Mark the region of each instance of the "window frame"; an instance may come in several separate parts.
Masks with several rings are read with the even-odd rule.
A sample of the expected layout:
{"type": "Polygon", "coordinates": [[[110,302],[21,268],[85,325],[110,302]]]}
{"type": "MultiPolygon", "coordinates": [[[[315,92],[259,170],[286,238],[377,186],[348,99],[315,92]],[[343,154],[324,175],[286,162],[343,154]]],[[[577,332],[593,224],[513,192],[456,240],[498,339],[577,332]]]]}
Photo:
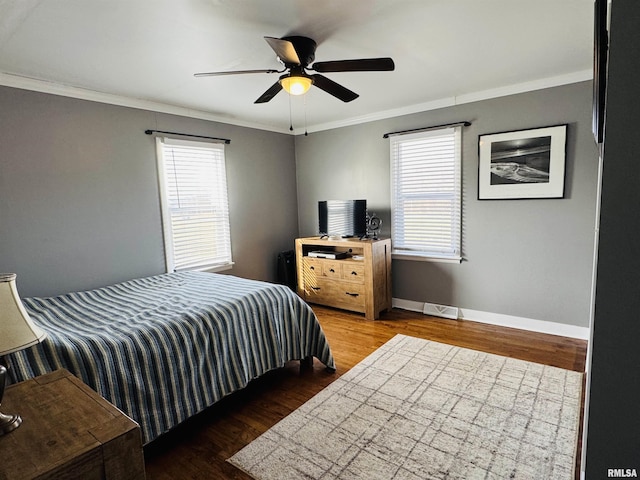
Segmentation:
{"type": "MultiPolygon", "coordinates": [[[[393,244],[392,255],[394,259],[458,263],[462,262],[462,129],[462,125],[454,125],[425,129],[421,131],[390,136],[391,203],[391,227],[393,244]],[[451,136],[452,144],[450,153],[453,163],[450,173],[453,177],[453,187],[440,191],[415,193],[411,196],[401,193],[402,176],[397,174],[403,160],[399,156],[401,146],[431,138],[446,135],[451,136]],[[403,235],[398,231],[403,228],[407,218],[400,206],[409,197],[425,200],[444,200],[449,198],[452,204],[451,215],[447,218],[451,225],[450,246],[446,249],[430,249],[423,245],[419,246],[415,245],[410,246],[403,242],[403,235]]],[[[435,157],[426,158],[426,162],[436,162],[435,157]]]]}
{"type": "Polygon", "coordinates": [[[158,180],[160,199],[163,237],[164,242],[165,268],[167,273],[181,271],[199,271],[216,272],[230,269],[233,265],[229,212],[228,190],[227,186],[225,146],[223,142],[202,141],[178,139],[171,137],[156,137],[156,153],[158,180]],[[217,261],[210,257],[208,261],[186,264],[181,264],[184,260],[176,259],[174,236],[173,215],[170,204],[167,170],[165,156],[165,146],[214,150],[218,152],[214,155],[222,155],[222,161],[215,172],[217,185],[210,184],[208,188],[223,187],[223,192],[219,195],[223,195],[222,203],[223,229],[222,235],[215,236],[223,239],[221,261],[217,261]]]}

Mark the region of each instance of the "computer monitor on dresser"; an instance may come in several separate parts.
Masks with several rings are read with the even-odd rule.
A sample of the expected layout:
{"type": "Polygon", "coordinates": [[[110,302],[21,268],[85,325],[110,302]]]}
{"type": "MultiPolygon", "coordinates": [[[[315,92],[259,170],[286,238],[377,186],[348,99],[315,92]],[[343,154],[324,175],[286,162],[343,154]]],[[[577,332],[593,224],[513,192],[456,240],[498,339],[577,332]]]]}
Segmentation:
{"type": "Polygon", "coordinates": [[[366,200],[327,200],[318,202],[319,228],[319,232],[320,236],[338,236],[346,238],[367,236],[367,204],[366,200]]]}

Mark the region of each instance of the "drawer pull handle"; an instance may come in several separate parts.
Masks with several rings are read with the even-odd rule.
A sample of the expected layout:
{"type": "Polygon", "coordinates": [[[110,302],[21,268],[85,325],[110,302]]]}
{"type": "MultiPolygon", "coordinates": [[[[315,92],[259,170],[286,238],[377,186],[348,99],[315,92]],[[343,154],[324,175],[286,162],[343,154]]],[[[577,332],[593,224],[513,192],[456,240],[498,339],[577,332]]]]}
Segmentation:
{"type": "Polygon", "coordinates": [[[309,270],[315,270],[315,267],[313,266],[308,267],[311,269],[309,270]]]}
{"type": "Polygon", "coordinates": [[[317,291],[321,289],[321,287],[317,287],[313,286],[311,287],[312,289],[317,291]]]}
{"type": "Polygon", "coordinates": [[[332,267],[329,271],[332,273],[335,273],[335,271],[332,267]]]}
{"type": "Polygon", "coordinates": [[[344,292],[348,295],[352,297],[357,297],[360,295],[357,293],[344,292]]]}
{"type": "Polygon", "coordinates": [[[351,275],[353,275],[357,276],[359,274],[355,271],[353,271],[352,270],[351,275]]]}

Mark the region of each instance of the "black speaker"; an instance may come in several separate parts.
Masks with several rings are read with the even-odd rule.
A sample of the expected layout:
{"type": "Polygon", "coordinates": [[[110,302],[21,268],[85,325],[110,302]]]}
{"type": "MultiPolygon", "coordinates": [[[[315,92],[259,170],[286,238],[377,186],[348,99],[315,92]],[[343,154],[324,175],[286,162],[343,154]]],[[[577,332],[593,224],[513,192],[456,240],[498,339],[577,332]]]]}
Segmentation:
{"type": "Polygon", "coordinates": [[[288,251],[280,252],[277,257],[277,283],[289,286],[294,291],[296,291],[296,276],[295,253],[292,249],[288,251]]]}

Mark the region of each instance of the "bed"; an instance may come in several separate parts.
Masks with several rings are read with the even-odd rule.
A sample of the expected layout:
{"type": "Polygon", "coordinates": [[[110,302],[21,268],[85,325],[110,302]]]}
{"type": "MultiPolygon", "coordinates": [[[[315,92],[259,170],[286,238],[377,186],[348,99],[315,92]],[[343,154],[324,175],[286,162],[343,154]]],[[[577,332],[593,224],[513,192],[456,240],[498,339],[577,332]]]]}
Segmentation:
{"type": "Polygon", "coordinates": [[[41,344],[7,356],[12,380],[18,382],[61,368],[66,368],[140,424],[145,444],[229,394],[244,387],[253,379],[290,361],[317,357],[329,370],[335,370],[334,360],[326,338],[311,308],[286,286],[220,274],[196,272],[180,272],[133,280],[103,288],[46,298],[27,298],[22,300],[31,318],[49,334],[41,344]]]}

